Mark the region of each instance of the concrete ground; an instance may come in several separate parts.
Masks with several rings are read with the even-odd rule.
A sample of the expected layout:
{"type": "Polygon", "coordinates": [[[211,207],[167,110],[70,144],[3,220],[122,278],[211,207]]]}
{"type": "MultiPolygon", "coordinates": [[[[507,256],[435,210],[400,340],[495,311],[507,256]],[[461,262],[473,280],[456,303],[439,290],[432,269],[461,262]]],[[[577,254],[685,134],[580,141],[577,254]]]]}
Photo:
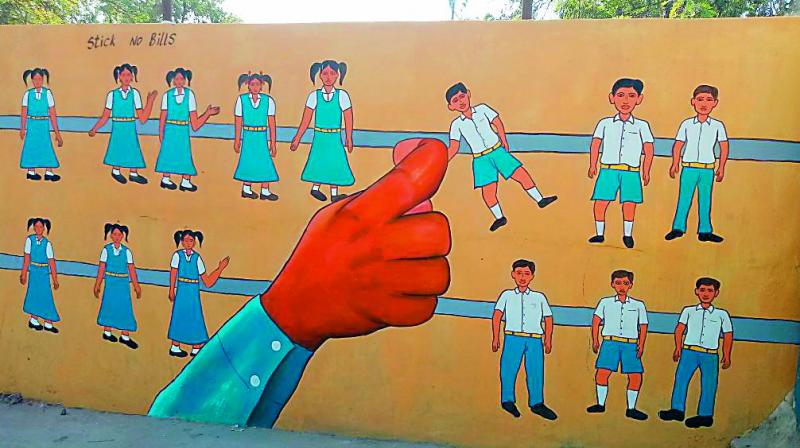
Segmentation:
{"type": "Polygon", "coordinates": [[[173,420],[164,420],[134,415],[115,414],[78,409],[66,409],[61,406],[23,400],[19,395],[0,396],[0,445],[4,448],[19,448],[57,447],[61,448],[108,447],[120,448],[131,447],[147,447],[236,448],[240,447],[293,448],[434,448],[438,445],[408,443],[348,438],[321,434],[301,433],[255,428],[243,428],[193,423],[173,420]]]}

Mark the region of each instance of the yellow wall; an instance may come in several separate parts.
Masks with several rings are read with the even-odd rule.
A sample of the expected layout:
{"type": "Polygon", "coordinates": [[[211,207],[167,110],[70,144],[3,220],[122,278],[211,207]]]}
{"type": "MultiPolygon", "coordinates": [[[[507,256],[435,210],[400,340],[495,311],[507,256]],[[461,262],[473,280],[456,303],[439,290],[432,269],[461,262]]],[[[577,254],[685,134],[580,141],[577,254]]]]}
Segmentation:
{"type": "MultiPolygon", "coordinates": [[[[701,21],[596,21],[501,23],[281,25],[3,27],[0,31],[0,114],[18,114],[25,68],[47,66],[60,116],[98,116],[106,93],[114,86],[111,69],[124,61],[139,65],[139,91],[165,90],[164,73],[177,66],[192,68],[199,109],[210,103],[223,106],[216,123],[231,123],[238,74],[261,69],[273,76],[278,126],[296,126],[311,85],[307,75],[309,63],[330,57],[349,63],[344,87],[353,98],[357,129],[445,131],[453,115],[444,107],[444,90],[458,80],[469,84],[475,99],[499,110],[509,132],[590,133],[599,118],[612,113],[605,96],[616,77],[633,76],[645,80],[645,99],[637,114],[649,121],[656,136],[669,138],[691,111],[687,100],[697,83],[718,85],[722,97],[715,115],[725,122],[730,137],[800,140],[800,83],[800,20],[793,19],[701,21]],[[95,34],[115,34],[117,47],[86,50],[86,39],[95,34]],[[150,32],[177,32],[174,46],[147,48],[150,32]],[[126,45],[134,34],[145,36],[141,48],[126,45]]],[[[313,358],[296,394],[277,423],[280,428],[486,446],[630,445],[653,446],[719,446],[765,418],[794,383],[797,346],[736,342],[731,370],[721,372],[715,427],[697,432],[657,420],[656,411],[668,407],[674,369],[671,335],[650,335],[645,356],[645,381],[639,404],[652,418],[642,424],[624,418],[624,379],[613,377],[606,415],[590,417],[583,409],[594,401],[593,364],[588,328],[556,327],[553,352],[546,360],[546,398],[561,419],[551,424],[527,414],[515,421],[499,410],[498,354],[491,353],[489,321],[439,316],[423,326],[327,343],[313,358]]],[[[700,245],[691,235],[669,244],[664,241],[674,210],[677,182],[667,176],[669,160],[658,157],[636,221],[636,249],[627,251],[618,240],[621,224],[617,205],[610,207],[606,246],[587,245],[592,229],[588,154],[520,154],[544,192],[558,194],[561,200],[546,210],[538,210],[515,184],[502,182],[499,190],[510,225],[492,235],[486,229],[492,219],[472,185],[469,156],[456,156],[434,204],[450,218],[453,237],[451,297],[491,300],[510,285],[509,264],[525,256],[538,262],[535,288],[545,292],[553,305],[592,306],[608,291],[608,274],[624,266],[638,275],[634,295],[645,300],[650,311],[674,312],[691,303],[694,278],[711,274],[724,282],[718,305],[737,316],[800,320],[798,264],[800,169],[796,163],[730,161],[725,181],[714,188],[714,224],[727,239],[722,245],[700,245]]],[[[208,265],[229,254],[232,261],[224,276],[273,279],[318,205],[307,195],[307,185],[298,180],[308,148],[290,154],[287,144],[278,144],[279,202],[266,204],[242,200],[232,175],[236,161],[230,141],[202,139],[192,141],[200,189],[195,195],[159,190],[152,170],[158,150],[156,137],[140,137],[152,184],[145,187],[115,185],[101,162],[108,136],[66,133],[59,153],[64,179],[57,185],[31,184],[17,168],[21,143],[15,130],[0,131],[1,252],[21,254],[27,217],[48,216],[55,224],[51,236],[58,258],[96,263],[105,222],[121,221],[132,228],[130,245],[139,268],[166,269],[174,246],[171,233],[182,226],[199,227],[208,237],[201,251],[208,265]]],[[[144,286],[143,298],[135,303],[141,348],[134,353],[103,342],[95,324],[98,302],[91,294],[93,279],[62,276],[56,301],[63,318],[58,336],[27,330],[17,271],[0,271],[0,351],[6,367],[0,378],[0,389],[67,405],[144,414],[154,396],[186,363],[167,356],[169,307],[164,287],[144,286]]],[[[359,189],[368,185],[392,166],[388,149],[357,148],[351,159],[359,189]]],[[[208,329],[213,332],[247,299],[243,297],[203,294],[208,329]]],[[[691,416],[698,396],[693,383],[687,407],[691,416]]],[[[519,398],[526,397],[520,380],[519,398]]]]}

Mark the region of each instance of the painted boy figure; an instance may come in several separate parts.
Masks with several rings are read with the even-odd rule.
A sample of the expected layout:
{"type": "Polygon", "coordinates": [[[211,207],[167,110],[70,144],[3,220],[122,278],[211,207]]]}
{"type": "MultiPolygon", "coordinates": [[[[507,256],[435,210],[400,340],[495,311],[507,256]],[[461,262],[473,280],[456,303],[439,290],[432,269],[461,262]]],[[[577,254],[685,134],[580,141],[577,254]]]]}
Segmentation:
{"type": "Polygon", "coordinates": [[[733,329],[730,316],[725,310],[714,307],[712,303],[719,295],[721,283],[716,279],[704,277],[696,281],[695,295],[699,298],[699,304],[685,307],[682,311],[675,329],[675,350],[673,354],[673,360],[678,362],[670,409],[659,412],[659,417],[663,420],[683,421],[685,416],[685,405],[688,386],[696,370],[700,370],[701,391],[698,407],[698,415],[686,420],[685,425],[690,428],[709,427],[713,425],[713,414],[718,383],[719,365],[719,340],[721,335],[723,341],[721,367],[727,370],[731,364],[731,354],[733,346],[733,329]]]}
{"type": "Polygon", "coordinates": [[[654,139],[648,123],[633,116],[633,111],[643,100],[643,81],[636,79],[623,78],[615,82],[609,95],[609,102],[614,105],[618,114],[600,120],[595,129],[590,147],[590,166],[588,172],[588,178],[597,178],[592,196],[596,235],[588,239],[590,243],[604,243],[605,218],[608,205],[617,198],[618,192],[623,214],[623,243],[628,248],[633,248],[634,242],[632,234],[636,205],[643,202],[642,182],[646,187],[650,180],[650,171],[654,153],[654,139]],[[598,160],[600,166],[598,175],[598,160]]]}
{"type": "Polygon", "coordinates": [[[521,259],[513,262],[511,275],[516,285],[515,289],[505,290],[498,299],[492,316],[492,351],[496,352],[500,346],[500,336],[501,320],[506,320],[500,366],[501,394],[501,408],[516,417],[520,417],[520,413],[515,404],[515,385],[520,366],[524,357],[530,410],[534,413],[548,420],[557,420],[557,414],[544,404],[543,388],[544,382],[544,354],[550,354],[552,346],[553,318],[546,296],[529,288],[535,274],[535,264],[531,261],[521,259]]]}
{"type": "Polygon", "coordinates": [[[722,237],[713,233],[711,214],[712,192],[714,181],[722,182],[729,153],[729,145],[726,131],[723,123],[709,116],[718,103],[718,88],[707,85],[700,85],[694,90],[691,102],[696,114],[682,122],[676,136],[672,151],[672,164],[669,171],[670,177],[674,178],[680,169],[680,185],[677,205],[671,231],[665,236],[665,240],[672,240],[683,236],[686,232],[688,215],[696,189],[698,208],[698,241],[719,243],[723,241],[722,237]],[[715,169],[715,147],[718,142],[720,149],[719,162],[715,169]]]}
{"type": "Polygon", "coordinates": [[[457,154],[462,136],[467,141],[473,156],[474,189],[480,188],[484,202],[496,219],[490,227],[491,232],[507,224],[507,219],[502,212],[497,195],[498,174],[506,180],[510,178],[518,182],[531,198],[542,208],[557,200],[557,196],[543,197],[530,175],[521,162],[510,153],[510,147],[507,140],[504,126],[497,112],[485,104],[471,105],[471,93],[464,84],[459,82],[448,89],[445,95],[449,110],[460,113],[459,117],[452,121],[449,133],[450,143],[447,151],[450,160],[457,154]]]}
{"type": "Polygon", "coordinates": [[[614,296],[602,298],[599,302],[592,320],[592,351],[599,353],[596,363],[596,381],[597,403],[587,408],[588,413],[605,413],[605,404],[608,391],[608,381],[612,372],[617,372],[621,363],[621,372],[628,375],[626,417],[638,420],[647,420],[647,414],[635,408],[643,376],[643,365],[641,360],[647,335],[648,321],[647,312],[644,303],[627,295],[633,287],[634,273],[619,269],[611,274],[611,285],[615,292],[614,296]],[[602,341],[600,344],[600,326],[602,326],[602,341]]]}

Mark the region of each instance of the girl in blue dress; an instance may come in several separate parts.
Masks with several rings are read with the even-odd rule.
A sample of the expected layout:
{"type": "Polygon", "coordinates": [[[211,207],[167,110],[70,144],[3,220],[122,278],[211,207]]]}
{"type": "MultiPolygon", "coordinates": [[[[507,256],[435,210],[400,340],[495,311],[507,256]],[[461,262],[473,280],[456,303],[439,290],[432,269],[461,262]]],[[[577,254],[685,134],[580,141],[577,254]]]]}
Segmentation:
{"type": "Polygon", "coordinates": [[[196,99],[193,91],[185,86],[191,85],[192,71],[180,67],[167,73],[166,80],[168,86],[174,86],[163,94],[159,122],[159,139],[161,146],[156,165],[155,171],[162,174],[160,185],[162,189],[175,190],[179,186],[171,181],[170,175],[174,174],[182,177],[179,187],[181,191],[195,192],[198,187],[191,182],[192,176],[196,176],[197,172],[192,157],[189,125],[193,131],[199,130],[210,117],[219,114],[219,107],[209,105],[203,114],[198,117],[196,99]]]}
{"type": "Polygon", "coordinates": [[[267,84],[268,92],[271,88],[272,80],[269,75],[248,73],[239,76],[238,83],[240,90],[243,84],[247,84],[248,92],[238,96],[234,111],[235,119],[234,152],[241,154],[233,178],[243,183],[241,195],[244,198],[276,201],[279,197],[270,190],[270,183],[277,182],[279,178],[273,159],[277,154],[276,133],[275,103],[272,97],[262,92],[263,85],[267,84]],[[252,183],[261,183],[260,194],[252,190],[252,183]]]}
{"type": "Polygon", "coordinates": [[[138,90],[130,86],[133,81],[137,81],[138,68],[126,63],[116,67],[113,72],[114,79],[121,85],[107,94],[105,107],[101,116],[89,133],[89,137],[94,137],[99,129],[111,118],[112,122],[111,133],[103,163],[112,167],[111,176],[118,182],[124,184],[129,180],[135,183],[144,184],[148,182],[146,178],[139,174],[139,170],[146,167],[139,142],[136,126],[137,117],[142,124],[147,122],[157,95],[156,91],[149,92],[144,107],[138,90]],[[129,168],[129,176],[127,180],[121,173],[122,168],[129,168]]]}
{"type": "Polygon", "coordinates": [[[131,284],[136,293],[137,299],[141,299],[141,291],[132,254],[129,248],[122,244],[123,237],[128,242],[129,228],[123,225],[107,223],[104,227],[104,240],[107,240],[110,234],[112,242],[105,245],[101,252],[96,280],[94,287],[94,294],[96,298],[100,298],[101,286],[105,279],[105,286],[102,293],[102,299],[97,321],[98,325],[103,327],[103,339],[112,342],[118,341],[132,349],[138,349],[138,344],[130,338],[130,332],[137,330],[137,324],[133,310],[130,289],[131,284]],[[119,339],[111,332],[115,329],[122,331],[119,339]]]}
{"type": "Polygon", "coordinates": [[[229,263],[229,257],[222,258],[214,272],[208,273],[201,257],[194,249],[196,243],[202,244],[203,236],[201,232],[187,229],[175,232],[174,237],[176,245],[183,247],[174,253],[171,262],[170,276],[169,299],[172,303],[172,310],[168,336],[172,343],[169,352],[170,356],[181,357],[187,357],[187,352],[181,349],[181,344],[192,345],[191,356],[195,356],[209,338],[205,323],[200,297],[200,280],[206,288],[212,288],[229,263]]]}
{"type": "Polygon", "coordinates": [[[45,330],[54,333],[60,332],[52,323],[60,321],[60,317],[55,306],[51,285],[53,289],[59,289],[59,284],[53,250],[51,243],[44,235],[46,229],[48,236],[52,223],[47,219],[38,217],[29,219],[27,223],[28,230],[33,229],[34,233],[28,236],[25,242],[23,264],[20,276],[20,283],[27,286],[23,309],[24,312],[30,315],[28,327],[37,331],[45,330]]]}
{"type": "Polygon", "coordinates": [[[23,80],[26,86],[29,77],[34,86],[25,92],[22,98],[20,120],[20,137],[23,141],[23,145],[20,163],[20,167],[27,170],[26,178],[32,180],[41,180],[42,176],[36,173],[36,169],[44,169],[44,179],[53,182],[60,180],[60,176],[53,171],[60,166],[49,134],[52,126],[58,147],[63,147],[63,141],[58,126],[57,117],[53,95],[49,88],[43,87],[45,77],[49,85],[49,71],[44,68],[34,68],[23,72],[23,80]]]}
{"type": "Polygon", "coordinates": [[[339,193],[338,187],[354,185],[355,180],[346,155],[353,152],[353,113],[351,100],[347,92],[334,86],[338,78],[341,87],[347,70],[346,63],[326,60],[312,64],[310,71],[311,80],[314,84],[318,74],[323,86],[319,89],[311,92],[307,99],[300,125],[290,147],[293,152],[298,148],[302,137],[309,126],[313,115],[316,113],[313,138],[309,156],[301,177],[304,181],[312,183],[311,196],[321,201],[326,201],[326,196],[320,190],[321,185],[330,185],[331,201],[334,202],[342,199],[347,195],[339,193]],[[344,123],[345,143],[342,144],[341,131],[344,123]]]}

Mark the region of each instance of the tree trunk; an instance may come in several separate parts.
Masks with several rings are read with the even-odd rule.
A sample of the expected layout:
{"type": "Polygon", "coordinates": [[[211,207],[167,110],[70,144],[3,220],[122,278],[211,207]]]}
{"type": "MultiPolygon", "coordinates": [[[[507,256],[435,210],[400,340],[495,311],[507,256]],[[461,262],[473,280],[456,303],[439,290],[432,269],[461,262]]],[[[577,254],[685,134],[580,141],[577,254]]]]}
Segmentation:
{"type": "Polygon", "coordinates": [[[172,21],[172,0],[162,0],[162,20],[165,21],[172,21]]]}
{"type": "Polygon", "coordinates": [[[533,9],[533,0],[522,0],[522,8],[521,15],[523,20],[530,20],[534,17],[532,17],[533,9]]]}

